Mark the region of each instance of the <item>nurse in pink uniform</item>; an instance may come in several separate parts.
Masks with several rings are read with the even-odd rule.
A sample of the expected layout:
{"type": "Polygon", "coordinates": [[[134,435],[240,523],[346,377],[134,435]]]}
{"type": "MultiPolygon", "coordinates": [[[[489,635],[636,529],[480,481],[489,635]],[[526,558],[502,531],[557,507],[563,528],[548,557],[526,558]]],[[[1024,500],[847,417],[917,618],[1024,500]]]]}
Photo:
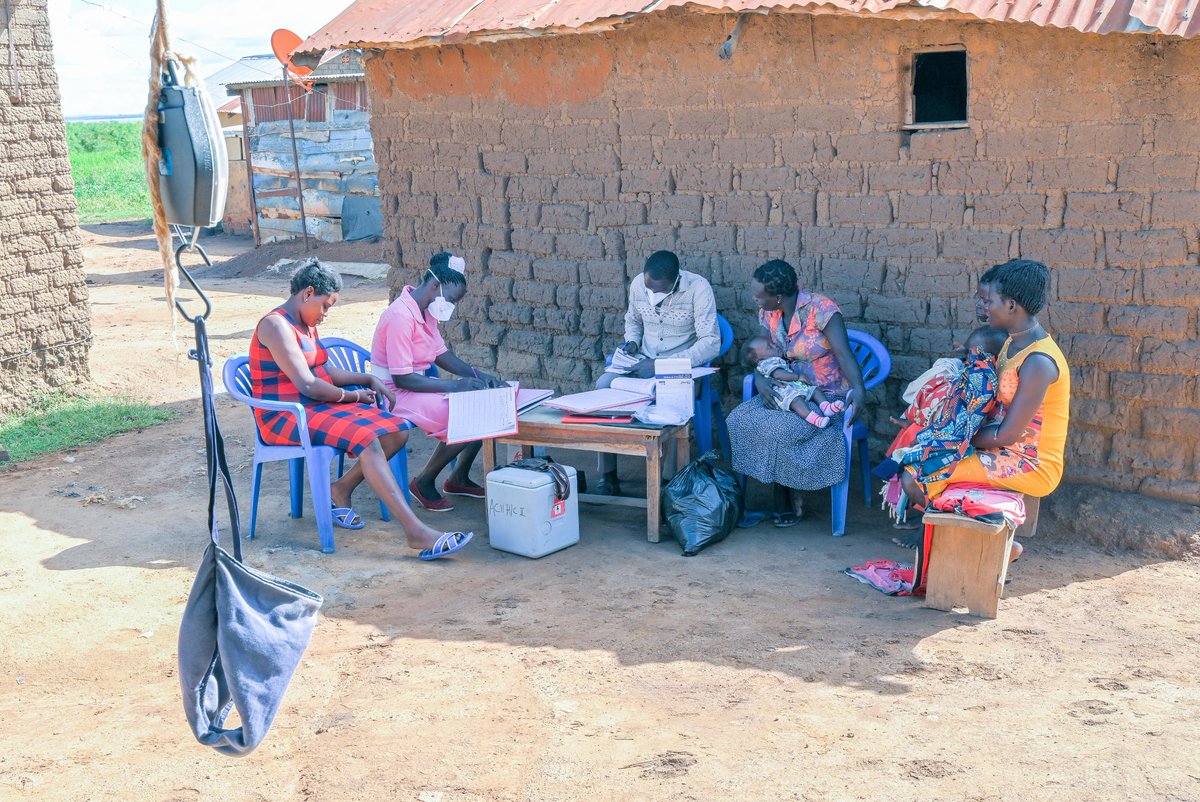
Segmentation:
{"type": "Polygon", "coordinates": [[[422,470],[410,483],[409,489],[413,499],[427,510],[436,512],[451,511],[454,505],[442,494],[484,498],[485,490],[469,478],[469,472],[482,444],[478,441],[453,445],[445,443],[449,412],[448,393],[502,386],[501,380],[464,362],[448,348],[439,331],[438,323],[451,319],[455,305],[466,293],[465,262],[462,258],[443,252],[433,255],[419,287],[407,286],[382,314],[374,334],[371,351],[372,372],[395,392],[396,402],[391,411],[411,421],[429,435],[441,441],[422,470]],[[439,492],[435,482],[441,471],[457,457],[457,463],[439,492]],[[432,365],[459,378],[435,378],[424,375],[432,365]]]}

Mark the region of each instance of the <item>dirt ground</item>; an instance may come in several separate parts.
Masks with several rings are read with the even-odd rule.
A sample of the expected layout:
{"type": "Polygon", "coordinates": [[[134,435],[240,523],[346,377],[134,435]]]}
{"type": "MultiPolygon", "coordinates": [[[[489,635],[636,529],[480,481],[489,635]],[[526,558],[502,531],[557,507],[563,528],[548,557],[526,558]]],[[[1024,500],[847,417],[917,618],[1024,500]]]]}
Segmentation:
{"type": "MultiPolygon", "coordinates": [[[[839,572],[869,558],[902,559],[881,512],[852,503],[848,538],[829,537],[828,494],[812,494],[810,520],[785,531],[761,523],[688,560],[670,540],[648,545],[639,509],[583,507],[581,544],[534,562],[487,548],[482,503],[463,499],[454,513],[427,519],[482,535],[455,559],[419,563],[364,486],[354,500],[369,524],[360,532],[337,531],[337,553],[321,555],[312,518],[288,519],[284,469],[268,466],[257,540],[247,543],[248,562],[324,594],[322,615],[272,731],[258,751],[242,760],[221,756],[194,742],[182,712],[176,665],[178,623],[204,544],[204,469],[195,364],[176,354],[154,252],[143,226],[106,224],[85,231],[95,330],[92,364],[96,388],[180,409],[173,423],[0,472],[0,800],[470,800],[1200,800],[1198,650],[1200,564],[1097,551],[1044,527],[1017,565],[997,621],[928,610],[912,600],[886,597],[839,572]],[[68,498],[72,483],[96,489],[68,498]]],[[[284,279],[278,275],[215,277],[210,331],[217,364],[246,347],[255,320],[283,297],[284,279]]],[[[387,296],[382,282],[351,281],[322,331],[366,342],[387,296]]],[[[251,415],[227,399],[218,400],[244,511],[248,506],[251,415]]],[[[244,239],[213,239],[214,258],[244,252],[244,239]]],[[[414,464],[428,453],[427,440],[414,437],[414,464]]],[[[176,334],[184,351],[192,333],[182,324],[176,334]]]]}

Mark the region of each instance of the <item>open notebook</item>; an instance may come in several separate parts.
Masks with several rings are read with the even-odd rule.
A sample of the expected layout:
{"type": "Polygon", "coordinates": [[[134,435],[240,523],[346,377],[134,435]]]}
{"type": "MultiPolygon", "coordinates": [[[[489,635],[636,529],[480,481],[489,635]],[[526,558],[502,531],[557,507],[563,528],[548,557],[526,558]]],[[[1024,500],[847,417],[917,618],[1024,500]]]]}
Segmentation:
{"type": "Polygon", "coordinates": [[[450,405],[447,435],[447,442],[452,444],[516,434],[518,430],[517,416],[539,405],[553,395],[553,391],[546,389],[522,389],[516,381],[508,383],[508,387],[446,394],[450,405]]]}

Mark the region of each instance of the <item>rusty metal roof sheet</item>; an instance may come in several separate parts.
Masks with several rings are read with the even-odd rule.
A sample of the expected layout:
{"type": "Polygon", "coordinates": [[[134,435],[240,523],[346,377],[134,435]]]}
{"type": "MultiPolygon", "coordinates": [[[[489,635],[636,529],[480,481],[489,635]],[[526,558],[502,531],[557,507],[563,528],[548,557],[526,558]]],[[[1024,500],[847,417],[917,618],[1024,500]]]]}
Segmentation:
{"type": "MultiPolygon", "coordinates": [[[[220,85],[220,95],[246,88],[258,86],[277,86],[283,84],[280,61],[272,54],[243,57],[237,62],[210,76],[206,81],[213,95],[213,85],[220,85]]],[[[360,81],[364,76],[361,54],[353,50],[345,50],[332,59],[316,67],[309,77],[319,82],[360,81]]]]}
{"type": "Polygon", "coordinates": [[[844,13],[884,14],[903,10],[956,12],[985,20],[1026,22],[1093,33],[1159,33],[1189,38],[1200,34],[1200,0],[829,0],[772,3],[767,0],[433,0],[427,4],[405,0],[358,0],[309,38],[298,49],[308,52],[340,47],[399,48],[610,28],[644,15],[679,6],[703,12],[786,11],[816,10],[844,13]]]}

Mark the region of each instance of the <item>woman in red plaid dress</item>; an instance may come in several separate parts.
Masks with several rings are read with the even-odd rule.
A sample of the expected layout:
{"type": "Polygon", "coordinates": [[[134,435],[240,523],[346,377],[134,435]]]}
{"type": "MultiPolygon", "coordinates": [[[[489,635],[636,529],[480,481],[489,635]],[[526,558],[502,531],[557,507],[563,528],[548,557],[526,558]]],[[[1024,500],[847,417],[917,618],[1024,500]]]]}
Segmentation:
{"type": "MultiPolygon", "coordinates": [[[[289,299],[258,322],[251,344],[249,361],[253,396],[261,399],[299,402],[304,404],[311,443],[336,447],[359,459],[353,467],[330,486],[336,525],[359,530],[364,524],[351,508],[351,493],[364,478],[403,527],[410,547],[422,550],[426,559],[450,553],[471,539],[462,533],[452,533],[450,539],[420,521],[409,507],[387,462],[407,441],[406,420],[377,407],[377,397],[387,398],[389,409],[395,401],[394,395],[373,375],[342,370],[327,363],[327,354],[319,341],[316,327],[337,301],[342,285],[340,275],[311,258],[292,275],[289,299]],[[343,386],[364,385],[369,389],[345,390],[343,386]]],[[[288,413],[256,409],[255,415],[261,437],[268,445],[300,445],[295,418],[288,413]]]]}

